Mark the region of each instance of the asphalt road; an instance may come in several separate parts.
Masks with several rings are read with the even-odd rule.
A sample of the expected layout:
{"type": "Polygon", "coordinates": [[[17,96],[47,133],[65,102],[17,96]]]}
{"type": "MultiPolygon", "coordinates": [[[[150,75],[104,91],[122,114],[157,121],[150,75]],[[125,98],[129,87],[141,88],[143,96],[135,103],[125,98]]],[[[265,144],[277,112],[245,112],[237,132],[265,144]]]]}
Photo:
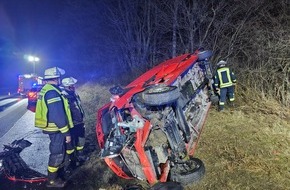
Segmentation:
{"type": "Polygon", "coordinates": [[[5,99],[0,101],[0,138],[4,136],[14,125],[27,111],[27,107],[26,109],[27,103],[27,99],[15,98],[8,98],[10,99],[5,99]]]}
{"type": "Polygon", "coordinates": [[[29,166],[37,171],[41,173],[46,174],[46,167],[48,159],[47,157],[48,153],[48,144],[49,142],[48,135],[43,134],[40,129],[34,127],[34,113],[28,110],[27,109],[27,98],[23,99],[19,98],[11,98],[7,99],[0,99],[0,153],[3,147],[3,146],[11,143],[15,140],[24,139],[29,141],[33,144],[29,147],[24,149],[20,154],[20,155],[29,166]],[[38,157],[40,159],[34,159],[38,157]]]}

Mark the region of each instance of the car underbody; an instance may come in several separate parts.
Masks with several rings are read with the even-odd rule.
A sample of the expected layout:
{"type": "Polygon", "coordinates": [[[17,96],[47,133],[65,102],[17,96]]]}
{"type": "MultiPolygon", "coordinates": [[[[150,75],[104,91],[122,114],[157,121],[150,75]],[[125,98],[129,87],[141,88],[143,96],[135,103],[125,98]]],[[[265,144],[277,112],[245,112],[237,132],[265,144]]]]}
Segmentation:
{"type": "Polygon", "coordinates": [[[112,95],[111,102],[102,107],[98,112],[98,123],[96,127],[96,131],[99,144],[102,149],[101,156],[112,170],[119,176],[127,179],[136,178],[147,182],[152,185],[158,182],[174,181],[186,185],[193,182],[199,181],[203,176],[205,172],[205,167],[202,161],[193,157],[208,111],[211,105],[212,86],[211,83],[212,76],[211,67],[208,59],[211,55],[211,51],[206,51],[200,52],[198,51],[193,54],[186,54],[164,62],[142,75],[124,88],[118,86],[110,89],[112,95]]]}

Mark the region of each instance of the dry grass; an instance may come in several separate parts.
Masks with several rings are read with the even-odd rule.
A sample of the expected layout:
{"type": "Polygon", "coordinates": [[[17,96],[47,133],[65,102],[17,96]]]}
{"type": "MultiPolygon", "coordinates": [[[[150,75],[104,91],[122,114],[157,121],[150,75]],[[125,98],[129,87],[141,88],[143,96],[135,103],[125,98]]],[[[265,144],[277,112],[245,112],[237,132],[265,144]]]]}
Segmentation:
{"type": "MultiPolygon", "coordinates": [[[[204,161],[206,168],[206,174],[203,180],[199,183],[185,188],[186,190],[197,189],[204,190],[212,189],[235,190],[268,189],[283,190],[290,189],[290,112],[289,108],[283,108],[276,102],[272,100],[267,100],[260,96],[244,89],[237,88],[237,96],[236,107],[231,109],[227,108],[224,112],[217,112],[213,106],[208,116],[195,156],[204,161]]],[[[124,180],[119,178],[109,170],[103,161],[98,158],[99,149],[96,145],[96,149],[92,152],[90,161],[86,165],[82,166],[71,180],[79,183],[74,183],[67,188],[72,189],[93,189],[97,190],[101,188],[108,190],[119,189],[128,183],[135,183],[139,180],[124,180]]],[[[109,87],[89,83],[80,87],[78,91],[81,97],[86,114],[86,123],[88,135],[88,141],[96,143],[95,135],[96,113],[97,109],[109,101],[110,96],[108,91],[109,87]]]]}
{"type": "Polygon", "coordinates": [[[249,91],[244,91],[238,95],[236,108],[232,109],[226,109],[225,112],[217,112],[215,109],[211,109],[202,134],[200,143],[196,153],[196,156],[202,159],[205,163],[207,172],[203,181],[196,185],[185,189],[235,189],[247,190],[248,189],[271,189],[280,190],[290,189],[290,113],[289,109],[281,107],[278,103],[272,100],[266,100],[262,97],[249,91]]]}
{"type": "Polygon", "coordinates": [[[82,105],[85,111],[85,120],[87,128],[87,131],[89,134],[94,133],[94,128],[96,124],[96,113],[99,108],[105,104],[110,101],[110,94],[108,89],[111,87],[90,83],[86,83],[78,88],[77,91],[82,101],[82,105]]]}

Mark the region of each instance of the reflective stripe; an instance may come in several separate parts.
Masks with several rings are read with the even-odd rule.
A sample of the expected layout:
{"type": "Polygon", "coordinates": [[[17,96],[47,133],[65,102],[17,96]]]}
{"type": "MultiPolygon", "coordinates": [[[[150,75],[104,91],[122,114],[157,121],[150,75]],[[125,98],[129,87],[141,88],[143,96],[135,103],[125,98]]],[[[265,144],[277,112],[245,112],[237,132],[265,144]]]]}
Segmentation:
{"type": "Polygon", "coordinates": [[[83,150],[84,146],[78,146],[77,145],[76,150],[79,150],[77,151],[83,150]]]}
{"type": "Polygon", "coordinates": [[[223,102],[219,102],[219,105],[225,105],[225,103],[223,102]]]}
{"type": "Polygon", "coordinates": [[[49,123],[47,127],[46,126],[45,131],[52,132],[54,132],[59,131],[59,130],[55,124],[53,123],[49,123]]]}
{"type": "Polygon", "coordinates": [[[56,98],[48,99],[47,102],[49,104],[61,101],[61,98],[59,97],[54,97],[56,98]]]}
{"type": "Polygon", "coordinates": [[[70,155],[71,154],[74,152],[74,149],[70,150],[66,150],[66,153],[70,155]]]}
{"type": "Polygon", "coordinates": [[[58,126],[54,123],[48,123],[48,127],[56,127],[58,126]]]}
{"type": "Polygon", "coordinates": [[[61,133],[65,133],[69,131],[69,127],[67,126],[60,128],[59,129],[61,133]]]}
{"type": "Polygon", "coordinates": [[[66,133],[69,129],[70,128],[68,127],[73,128],[73,124],[71,114],[69,107],[68,100],[62,96],[60,91],[52,85],[50,84],[46,84],[41,90],[39,94],[40,99],[38,99],[36,107],[35,118],[35,126],[42,129],[42,130],[52,132],[61,131],[62,133],[66,133]],[[48,123],[48,117],[47,119],[48,113],[48,109],[47,104],[50,104],[56,102],[60,102],[58,101],[63,101],[64,109],[65,107],[66,118],[68,122],[67,125],[60,129],[57,127],[55,123],[48,123]],[[46,105],[45,94],[51,90],[54,90],[61,96],[59,97],[52,98],[48,100],[46,105]]]}
{"type": "Polygon", "coordinates": [[[35,121],[35,126],[39,128],[46,128],[47,124],[47,121],[44,120],[40,118],[36,118],[35,121]]]}
{"type": "Polygon", "coordinates": [[[220,83],[220,88],[223,88],[228,87],[233,85],[232,82],[230,74],[230,72],[229,68],[225,67],[226,68],[221,68],[217,70],[218,76],[220,83]],[[223,81],[223,77],[222,74],[224,74],[225,72],[228,81],[226,82],[227,81],[223,81]]]}
{"type": "Polygon", "coordinates": [[[48,166],[48,171],[53,173],[58,171],[58,167],[56,167],[48,166]]]}
{"type": "Polygon", "coordinates": [[[228,100],[233,101],[235,100],[235,98],[231,98],[228,100]]]}

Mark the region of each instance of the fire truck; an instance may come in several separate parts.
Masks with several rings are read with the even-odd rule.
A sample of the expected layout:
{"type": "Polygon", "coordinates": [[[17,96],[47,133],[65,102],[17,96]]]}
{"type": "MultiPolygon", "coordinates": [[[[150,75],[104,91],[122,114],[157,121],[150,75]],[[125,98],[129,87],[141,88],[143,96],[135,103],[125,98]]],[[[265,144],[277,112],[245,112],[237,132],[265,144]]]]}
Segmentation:
{"type": "Polygon", "coordinates": [[[18,76],[18,94],[22,95],[23,96],[27,96],[28,91],[34,86],[37,85],[42,84],[42,77],[38,76],[34,74],[23,74],[18,76]]]}

